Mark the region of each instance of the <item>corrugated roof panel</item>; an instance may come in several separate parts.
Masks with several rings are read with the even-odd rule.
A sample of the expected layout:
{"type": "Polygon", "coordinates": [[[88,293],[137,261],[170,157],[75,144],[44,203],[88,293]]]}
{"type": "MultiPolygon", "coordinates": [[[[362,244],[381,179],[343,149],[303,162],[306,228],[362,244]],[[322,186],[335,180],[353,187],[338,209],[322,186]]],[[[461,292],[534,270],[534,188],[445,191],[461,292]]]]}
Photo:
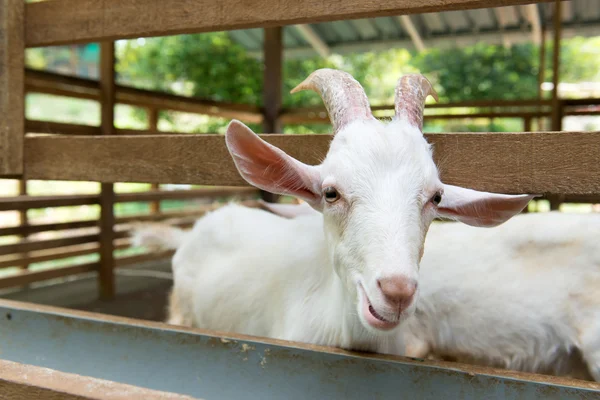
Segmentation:
{"type": "Polygon", "coordinates": [[[349,22],[358,32],[362,40],[370,40],[374,39],[378,37],[378,30],[374,27],[373,22],[369,19],[361,19],[357,20],[353,20],[349,21],[349,22]]]}
{"type": "Polygon", "coordinates": [[[479,9],[475,10],[471,10],[467,11],[468,15],[469,15],[470,19],[478,29],[483,30],[490,30],[496,27],[495,21],[491,14],[493,12],[489,9],[479,9]]]}
{"type": "Polygon", "coordinates": [[[386,39],[402,37],[400,27],[395,23],[395,20],[391,17],[383,17],[381,18],[377,18],[373,20],[376,26],[381,33],[382,39],[386,39]]]}
{"type": "Polygon", "coordinates": [[[262,49],[262,43],[259,43],[255,38],[248,34],[247,30],[234,30],[229,32],[229,34],[233,40],[239,43],[244,47],[249,50],[258,50],[262,49]]]}
{"type": "Polygon", "coordinates": [[[423,19],[426,27],[429,31],[436,33],[445,32],[447,29],[445,24],[439,13],[429,13],[425,14],[422,14],[423,19]]]}
{"type": "Polygon", "coordinates": [[[509,26],[514,27],[519,25],[519,15],[515,6],[509,6],[507,7],[500,7],[496,9],[496,11],[500,24],[505,27],[509,26]]]}
{"type": "Polygon", "coordinates": [[[583,4],[582,4],[581,8],[583,12],[579,14],[580,18],[586,22],[591,21],[598,20],[600,17],[600,6],[598,0],[582,0],[583,4]]]}
{"type": "Polygon", "coordinates": [[[469,30],[471,27],[470,21],[468,20],[464,11],[450,11],[444,13],[445,20],[450,26],[451,30],[456,31],[462,31],[469,30]]]}
{"type": "Polygon", "coordinates": [[[294,36],[293,32],[296,28],[287,29],[291,27],[286,27],[283,31],[283,39],[284,47],[300,47],[300,43],[298,39],[294,36]]]}
{"type": "Polygon", "coordinates": [[[330,23],[331,28],[336,32],[337,36],[341,38],[341,41],[356,41],[360,39],[359,33],[354,29],[352,25],[347,22],[349,21],[335,21],[330,23]]]}
{"type": "Polygon", "coordinates": [[[311,24],[311,26],[315,31],[325,42],[329,44],[341,41],[335,31],[330,27],[329,23],[319,23],[317,24],[311,24]]]}
{"type": "MultiPolygon", "coordinates": [[[[569,1],[564,1],[560,4],[562,4],[562,21],[567,23],[572,21],[573,19],[573,11],[574,5],[573,7],[573,2],[569,1]]],[[[600,2],[597,1],[597,7],[600,7],[600,2]]]]}

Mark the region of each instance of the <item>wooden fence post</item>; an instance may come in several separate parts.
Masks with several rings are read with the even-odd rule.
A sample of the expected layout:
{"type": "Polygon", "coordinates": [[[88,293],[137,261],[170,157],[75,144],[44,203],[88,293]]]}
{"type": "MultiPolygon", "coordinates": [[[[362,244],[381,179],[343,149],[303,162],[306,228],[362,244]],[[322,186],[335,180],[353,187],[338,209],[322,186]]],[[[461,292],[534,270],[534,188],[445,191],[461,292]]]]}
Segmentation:
{"type": "Polygon", "coordinates": [[[23,174],[24,119],[24,56],[25,50],[24,1],[16,0],[0,0],[0,117],[1,121],[0,126],[0,176],[13,177],[23,174]]]}
{"type": "MultiPolygon", "coordinates": [[[[282,104],[282,87],[283,83],[282,76],[283,52],[283,43],[282,39],[283,27],[264,28],[264,93],[263,128],[263,133],[280,133],[282,128],[279,116],[282,104]]],[[[274,202],[278,200],[279,196],[274,194],[262,191],[261,196],[265,201],[274,202]]]]}
{"type": "Polygon", "coordinates": [[[560,79],[560,51],[562,24],[562,7],[559,0],[556,0],[554,10],[554,22],[553,53],[553,78],[552,101],[552,131],[558,131],[562,130],[562,108],[559,97],[558,91],[558,87],[560,79]]]}
{"type": "MultiPolygon", "coordinates": [[[[101,183],[100,205],[101,209],[100,224],[100,255],[99,278],[99,295],[101,299],[109,300],[115,297],[115,289],[114,268],[115,264],[114,255],[114,227],[115,223],[114,208],[115,196],[113,183],[101,183]]],[[[114,131],[115,80],[114,73],[115,56],[114,51],[114,42],[103,42],[101,46],[100,63],[100,71],[101,131],[103,135],[111,135],[114,131]]],[[[110,158],[104,161],[110,163],[110,158]]]]}
{"type": "MultiPolygon", "coordinates": [[[[148,129],[152,134],[158,133],[159,110],[153,107],[147,108],[148,114],[148,118],[149,124],[148,129]]],[[[152,214],[156,214],[160,212],[160,200],[150,202],[150,211],[152,214]]],[[[151,190],[160,190],[160,184],[154,182],[151,186],[151,190]]]]}

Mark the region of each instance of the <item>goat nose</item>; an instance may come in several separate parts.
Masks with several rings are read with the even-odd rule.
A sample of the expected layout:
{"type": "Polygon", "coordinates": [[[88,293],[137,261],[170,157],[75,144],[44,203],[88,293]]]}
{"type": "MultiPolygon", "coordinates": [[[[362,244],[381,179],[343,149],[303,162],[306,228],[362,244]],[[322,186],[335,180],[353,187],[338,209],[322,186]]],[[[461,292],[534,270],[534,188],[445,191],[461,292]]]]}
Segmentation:
{"type": "Polygon", "coordinates": [[[417,282],[412,279],[404,277],[390,277],[386,278],[378,279],[378,284],[386,300],[392,305],[401,309],[405,308],[411,303],[417,288],[417,282]]]}

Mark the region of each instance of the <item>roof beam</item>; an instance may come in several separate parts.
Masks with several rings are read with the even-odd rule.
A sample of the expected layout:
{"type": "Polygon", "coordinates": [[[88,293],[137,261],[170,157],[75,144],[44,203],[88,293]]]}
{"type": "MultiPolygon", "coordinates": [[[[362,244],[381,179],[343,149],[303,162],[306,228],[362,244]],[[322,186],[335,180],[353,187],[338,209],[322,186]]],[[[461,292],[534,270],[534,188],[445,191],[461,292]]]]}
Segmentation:
{"type": "Polygon", "coordinates": [[[531,25],[532,36],[532,40],[534,44],[539,45],[541,44],[541,37],[542,33],[541,26],[541,20],[538,8],[536,4],[531,4],[527,5],[521,6],[523,10],[526,17],[531,25]]]}
{"type": "Polygon", "coordinates": [[[300,34],[311,46],[321,57],[326,58],[332,53],[329,47],[318,34],[310,25],[306,24],[300,25],[293,25],[300,34]]]}
{"type": "Polygon", "coordinates": [[[426,50],[426,48],[420,35],[418,31],[412,21],[408,15],[402,15],[397,17],[398,22],[399,21],[403,28],[409,35],[413,43],[416,50],[420,52],[426,50]]]}

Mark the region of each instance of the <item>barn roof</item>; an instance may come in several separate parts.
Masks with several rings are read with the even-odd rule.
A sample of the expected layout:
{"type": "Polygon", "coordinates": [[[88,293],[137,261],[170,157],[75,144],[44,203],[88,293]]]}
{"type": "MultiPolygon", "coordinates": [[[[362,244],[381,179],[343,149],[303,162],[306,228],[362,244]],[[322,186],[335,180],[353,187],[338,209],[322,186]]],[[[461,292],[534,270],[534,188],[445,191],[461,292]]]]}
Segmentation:
{"type": "MultiPolygon", "coordinates": [[[[291,58],[301,58],[334,53],[342,54],[346,53],[388,49],[393,47],[412,49],[416,48],[461,46],[472,45],[479,41],[490,43],[509,45],[526,41],[539,42],[541,38],[541,27],[545,26],[552,30],[554,3],[537,4],[496,8],[441,12],[406,16],[397,16],[329,22],[304,25],[285,26],[284,37],[285,56],[291,58]]],[[[598,0],[574,0],[562,2],[563,38],[578,36],[600,36],[600,6],[598,0]]],[[[228,32],[234,40],[257,56],[261,55],[263,43],[263,29],[247,29],[228,32]]]]}

